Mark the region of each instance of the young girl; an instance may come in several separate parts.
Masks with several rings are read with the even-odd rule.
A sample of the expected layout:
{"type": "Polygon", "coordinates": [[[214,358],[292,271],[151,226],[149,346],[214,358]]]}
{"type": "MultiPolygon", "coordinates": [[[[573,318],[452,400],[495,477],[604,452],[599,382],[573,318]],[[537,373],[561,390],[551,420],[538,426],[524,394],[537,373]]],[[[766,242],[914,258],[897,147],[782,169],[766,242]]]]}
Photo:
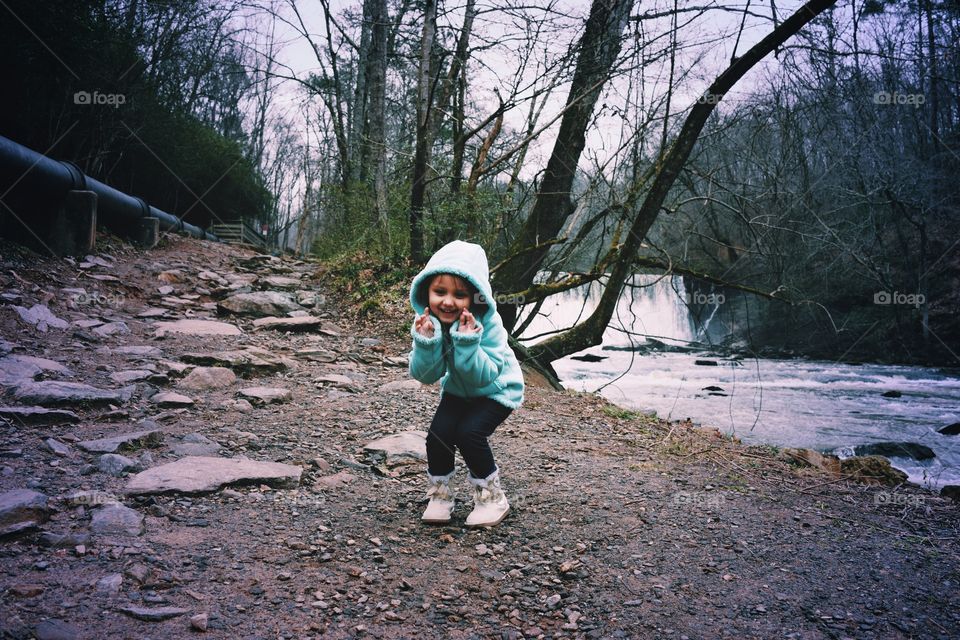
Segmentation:
{"type": "Polygon", "coordinates": [[[524,382],[518,362],[507,342],[507,336],[492,296],[486,255],[479,245],[455,240],[441,248],[413,280],[410,297],[416,316],[411,330],[413,342],[409,369],[413,377],[427,385],[441,379],[441,400],[432,421],[426,441],[428,461],[428,505],[422,517],[423,523],[449,523],[455,500],[449,485],[455,471],[455,451],[459,450],[470,472],[468,478],[474,489],[474,508],[465,521],[468,527],[491,527],[502,522],[509,509],[509,503],[501,488],[499,472],[487,439],[523,400],[524,382]]]}

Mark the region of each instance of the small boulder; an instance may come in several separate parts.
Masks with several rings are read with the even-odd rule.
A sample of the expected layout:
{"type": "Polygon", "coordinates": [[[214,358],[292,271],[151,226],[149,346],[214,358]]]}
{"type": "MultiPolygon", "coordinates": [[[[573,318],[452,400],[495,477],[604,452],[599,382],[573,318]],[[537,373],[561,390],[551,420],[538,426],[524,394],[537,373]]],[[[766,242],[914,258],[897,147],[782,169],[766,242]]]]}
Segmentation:
{"type": "Polygon", "coordinates": [[[175,385],[179,388],[195,391],[204,391],[220,389],[232,386],[237,380],[237,376],[231,369],[224,367],[201,367],[195,368],[175,385]]]}
{"type": "Polygon", "coordinates": [[[126,471],[139,470],[139,464],[135,461],[127,457],[117,454],[108,453],[101,456],[98,461],[98,469],[102,472],[115,477],[120,477],[126,471]]]}
{"type": "Polygon", "coordinates": [[[135,510],[120,504],[109,504],[94,511],[91,523],[91,531],[96,534],[105,535],[132,536],[142,535],[144,528],[144,516],[135,510]]]}
{"type": "Polygon", "coordinates": [[[0,537],[37,527],[49,519],[50,511],[47,504],[49,498],[41,493],[27,489],[18,489],[0,494],[0,537]]]}
{"type": "Polygon", "coordinates": [[[54,618],[49,618],[38,623],[34,628],[34,635],[37,640],[76,640],[82,637],[81,631],[76,627],[62,620],[54,618]]]}

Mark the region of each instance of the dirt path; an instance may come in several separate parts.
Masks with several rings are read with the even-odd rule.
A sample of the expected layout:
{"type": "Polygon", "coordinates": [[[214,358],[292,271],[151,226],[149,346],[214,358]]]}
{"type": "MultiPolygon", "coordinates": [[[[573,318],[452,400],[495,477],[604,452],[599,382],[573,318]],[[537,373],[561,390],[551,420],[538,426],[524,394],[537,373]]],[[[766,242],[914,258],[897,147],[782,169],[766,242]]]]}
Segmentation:
{"type": "MultiPolygon", "coordinates": [[[[65,406],[79,417],[77,423],[34,427],[12,417],[0,423],[0,493],[26,488],[48,496],[49,521],[0,541],[0,638],[186,638],[204,626],[209,637],[238,638],[943,638],[960,637],[957,504],[917,489],[868,487],[792,467],[767,448],[747,447],[701,430],[625,414],[595,396],[528,388],[526,404],[499,429],[492,442],[514,510],[501,527],[478,533],[461,527],[470,504],[458,505],[453,527],[420,526],[423,464],[371,465],[361,448],[373,439],[396,432],[425,429],[439,396],[435,387],[382,390],[385,383],[409,380],[402,360],[410,344],[390,328],[404,316],[359,328],[327,298],[307,311],[321,318],[324,332],[291,333],[254,329],[252,316],[218,316],[214,304],[242,281],[261,288],[269,277],[301,279],[291,293],[305,303],[309,292],[324,291],[312,264],[254,258],[247,250],[177,239],[145,254],[117,244],[103,248],[105,267],[25,255],[4,244],[0,268],[0,356],[38,356],[66,366],[70,373],[48,369],[33,376],[121,389],[127,371],[147,371],[130,400],[103,406],[65,406]],[[162,444],[121,452],[147,469],[175,461],[182,436],[196,433],[221,446],[216,456],[278,462],[303,468],[297,489],[244,485],[199,495],[124,496],[130,473],[112,476],[78,442],[136,431],[147,425],[163,431],[162,444]],[[185,353],[262,348],[284,363],[279,372],[251,374],[221,388],[196,391],[181,388],[185,353]],[[144,518],[141,535],[91,532],[100,504],[90,497],[73,507],[64,496],[94,489],[111,494],[144,518]],[[184,318],[225,321],[244,330],[239,336],[154,335],[156,323],[184,318]],[[292,397],[283,403],[252,407],[237,401],[237,390],[256,385],[288,389],[292,397]],[[39,304],[72,325],[65,329],[30,327],[13,308],[39,304]],[[156,391],[188,394],[196,404],[185,408],[160,408],[152,397],[156,391]],[[167,310],[164,318],[137,317],[150,307],[167,310]],[[126,354],[122,348],[135,345],[157,348],[126,354]]],[[[0,405],[20,405],[10,384],[0,405]]],[[[461,498],[468,499],[462,466],[457,477],[461,498]]]]}

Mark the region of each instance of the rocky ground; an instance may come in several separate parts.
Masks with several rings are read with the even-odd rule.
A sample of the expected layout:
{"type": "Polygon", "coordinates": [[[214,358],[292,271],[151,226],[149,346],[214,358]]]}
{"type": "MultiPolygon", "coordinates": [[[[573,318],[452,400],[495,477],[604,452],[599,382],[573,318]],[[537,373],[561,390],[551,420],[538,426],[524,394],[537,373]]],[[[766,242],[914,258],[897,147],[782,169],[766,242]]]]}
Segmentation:
{"type": "Polygon", "coordinates": [[[716,638],[960,638],[957,503],[908,486],[873,486],[807,466],[812,457],[741,445],[712,431],[625,412],[598,397],[528,386],[527,401],[492,438],[513,510],[502,526],[481,532],[461,527],[470,504],[464,500],[451,527],[421,527],[423,484],[422,433],[438,400],[438,389],[413,383],[406,375],[405,303],[398,299],[397,312],[364,324],[331,298],[317,265],[194,240],[170,239],[146,253],[115,242],[101,243],[101,254],[78,260],[41,258],[9,245],[0,245],[0,534],[0,636],[15,638],[306,638],[716,638]],[[373,442],[403,432],[400,442],[373,442]]]}

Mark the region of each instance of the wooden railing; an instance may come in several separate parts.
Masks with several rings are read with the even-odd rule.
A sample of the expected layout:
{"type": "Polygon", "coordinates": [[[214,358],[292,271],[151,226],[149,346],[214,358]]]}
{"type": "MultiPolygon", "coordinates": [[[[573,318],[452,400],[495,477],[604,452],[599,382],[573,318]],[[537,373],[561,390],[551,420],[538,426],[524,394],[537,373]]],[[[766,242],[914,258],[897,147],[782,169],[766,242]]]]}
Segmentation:
{"type": "Polygon", "coordinates": [[[245,244],[254,246],[263,250],[267,245],[266,238],[259,233],[250,223],[244,220],[234,222],[215,224],[211,227],[210,231],[218,237],[221,241],[234,244],[245,244]]]}

